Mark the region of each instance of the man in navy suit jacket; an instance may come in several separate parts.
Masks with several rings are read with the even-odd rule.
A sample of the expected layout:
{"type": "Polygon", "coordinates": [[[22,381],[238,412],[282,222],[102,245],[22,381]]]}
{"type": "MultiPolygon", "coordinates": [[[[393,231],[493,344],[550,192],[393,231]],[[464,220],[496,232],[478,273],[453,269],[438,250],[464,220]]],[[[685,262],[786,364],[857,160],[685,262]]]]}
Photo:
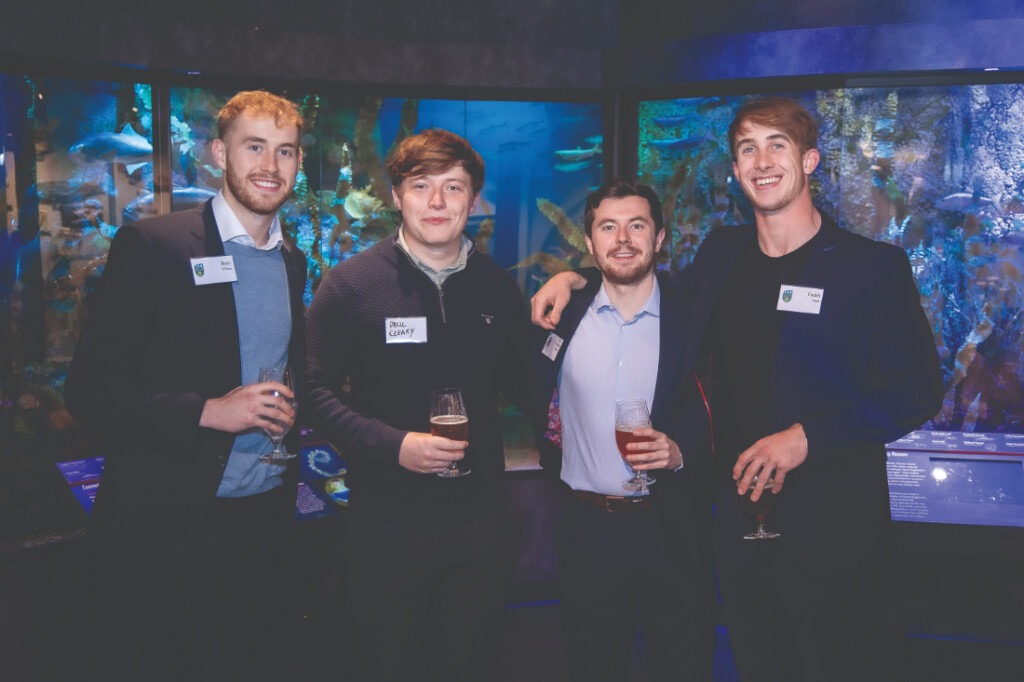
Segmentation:
{"type": "MultiPolygon", "coordinates": [[[[211,145],[215,160],[224,171],[225,186],[216,197],[199,208],[129,224],[118,231],[68,374],[65,395],[69,411],[102,427],[110,445],[89,532],[110,566],[110,680],[209,680],[262,679],[280,645],[270,637],[283,626],[272,619],[284,609],[287,578],[283,568],[294,515],[296,466],[262,462],[259,456],[271,449],[264,429],[279,432],[295,422],[291,390],[279,382],[256,382],[261,366],[302,368],[303,294],[306,279],[305,256],[282,238],[277,211],[292,193],[300,160],[301,115],[292,103],[263,91],[236,94],[219,113],[219,137],[211,145]]],[[[298,430],[293,428],[288,441],[294,448],[298,430]]]]}
{"type": "Polygon", "coordinates": [[[538,335],[532,356],[540,382],[538,413],[550,415],[537,440],[544,468],[558,477],[562,494],[555,542],[559,558],[560,606],[571,677],[580,682],[621,682],[628,678],[630,652],[639,626],[643,633],[652,681],[710,680],[714,645],[714,591],[711,567],[711,505],[706,477],[710,472],[709,421],[695,376],[685,371],[678,343],[685,335],[684,306],[679,288],[661,285],[655,275],[656,255],[665,236],[660,203],[653,191],[644,185],[612,181],[588,196],[585,213],[586,243],[601,273],[601,282],[574,294],[554,332],[538,335]],[[616,401],[642,398],[650,408],[650,424],[634,433],[650,441],[632,444],[626,463],[616,445],[616,401]],[[653,486],[625,486],[632,469],[657,474],[653,486]]]}
{"type": "MultiPolygon", "coordinates": [[[[718,481],[715,529],[715,556],[724,609],[736,662],[744,682],[763,680],[860,680],[879,679],[873,639],[884,598],[889,514],[884,445],[926,422],[940,408],[943,391],[937,353],[905,252],[843,230],[813,206],[808,176],[818,167],[817,126],[808,112],[791,99],[767,98],[748,102],[738,110],[729,131],[735,177],[754,207],[755,225],[722,228],[709,234],[683,279],[693,286],[694,298],[684,350],[686,367],[710,367],[715,419],[718,481]],[[781,536],[771,540],[745,540],[754,524],[740,507],[739,497],[773,495],[774,505],[766,525],[781,536]]],[[[539,295],[534,303],[535,321],[552,297],[539,295]]]]}

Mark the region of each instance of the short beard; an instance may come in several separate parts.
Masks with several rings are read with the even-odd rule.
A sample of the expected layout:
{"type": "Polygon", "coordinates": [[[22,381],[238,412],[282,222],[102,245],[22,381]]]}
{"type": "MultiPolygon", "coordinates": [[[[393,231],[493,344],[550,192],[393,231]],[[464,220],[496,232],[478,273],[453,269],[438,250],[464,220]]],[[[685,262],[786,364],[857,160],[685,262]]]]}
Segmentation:
{"type": "Polygon", "coordinates": [[[652,253],[647,259],[636,264],[626,271],[616,270],[609,266],[611,259],[599,258],[595,258],[598,268],[601,272],[604,280],[612,284],[619,286],[629,286],[637,284],[642,281],[652,273],[654,269],[654,258],[652,253]]]}
{"type": "Polygon", "coordinates": [[[245,183],[245,179],[240,177],[228,168],[225,173],[225,182],[230,192],[243,207],[255,214],[266,216],[273,215],[281,208],[291,195],[291,192],[285,193],[283,197],[275,200],[269,197],[260,197],[249,190],[245,183]]]}

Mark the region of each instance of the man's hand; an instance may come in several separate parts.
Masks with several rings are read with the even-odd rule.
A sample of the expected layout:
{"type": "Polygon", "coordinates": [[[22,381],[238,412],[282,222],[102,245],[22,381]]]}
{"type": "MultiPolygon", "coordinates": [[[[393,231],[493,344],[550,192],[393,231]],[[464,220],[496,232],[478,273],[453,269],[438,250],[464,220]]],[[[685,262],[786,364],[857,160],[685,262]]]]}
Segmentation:
{"type": "Polygon", "coordinates": [[[404,468],[415,473],[428,474],[436,474],[444,470],[450,462],[463,459],[465,448],[469,446],[467,441],[458,441],[419,432],[408,432],[402,442],[399,454],[399,464],[404,468]]]}
{"type": "Polygon", "coordinates": [[[586,285],[586,279],[575,272],[567,271],[556,274],[531,298],[531,320],[535,325],[548,330],[554,330],[559,322],[561,313],[569,302],[571,291],[581,289],[586,285]]]}
{"type": "Polygon", "coordinates": [[[291,402],[294,397],[292,390],[283,384],[276,382],[261,382],[236,388],[222,397],[209,399],[205,402],[199,424],[200,426],[230,433],[237,433],[251,429],[267,429],[276,433],[283,433],[293,424],[296,416],[291,402]],[[282,421],[286,426],[277,423],[282,421]]]}
{"type": "Polygon", "coordinates": [[[634,435],[650,438],[653,440],[630,443],[626,448],[631,454],[626,457],[627,462],[634,470],[675,469],[682,465],[683,460],[681,452],[676,443],[665,434],[648,428],[633,430],[634,435]]]}
{"type": "Polygon", "coordinates": [[[807,439],[801,424],[795,424],[786,430],[767,436],[759,440],[740,454],[733,469],[733,477],[737,482],[737,492],[742,496],[750,488],[753,477],[757,476],[758,480],[751,495],[752,502],[759,499],[768,480],[773,479],[773,494],[781,493],[786,474],[802,464],[806,459],[808,451],[807,439]]]}

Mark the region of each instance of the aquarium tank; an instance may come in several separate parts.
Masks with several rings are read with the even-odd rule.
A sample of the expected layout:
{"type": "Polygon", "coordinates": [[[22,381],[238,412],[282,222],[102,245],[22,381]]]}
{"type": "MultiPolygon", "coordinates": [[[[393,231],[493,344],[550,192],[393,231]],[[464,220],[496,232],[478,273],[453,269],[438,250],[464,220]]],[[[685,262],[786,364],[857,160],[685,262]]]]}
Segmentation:
{"type": "MultiPolygon", "coordinates": [[[[78,499],[96,481],[66,478],[67,470],[99,471],[104,453],[102,438],[67,413],[62,398],[64,377],[111,241],[122,224],[207,202],[221,187],[221,175],[210,153],[219,107],[238,90],[265,86],[216,82],[214,87],[189,87],[135,71],[133,80],[102,80],[0,70],[0,159],[4,198],[0,246],[0,543],[35,543],[82,528],[88,504],[78,499]]],[[[286,233],[309,257],[308,305],[327,270],[395,232],[399,221],[383,165],[389,151],[406,136],[434,126],[466,136],[486,161],[486,181],[467,232],[521,284],[525,302],[551,274],[586,261],[581,222],[585,197],[603,178],[604,104],[595,94],[568,101],[547,101],[517,91],[505,99],[428,99],[404,93],[360,93],[354,87],[300,87],[292,83],[267,88],[294,100],[304,114],[303,161],[296,190],[279,214],[286,233]]],[[[537,459],[529,423],[512,405],[504,403],[507,469],[536,469],[537,459]]]]}

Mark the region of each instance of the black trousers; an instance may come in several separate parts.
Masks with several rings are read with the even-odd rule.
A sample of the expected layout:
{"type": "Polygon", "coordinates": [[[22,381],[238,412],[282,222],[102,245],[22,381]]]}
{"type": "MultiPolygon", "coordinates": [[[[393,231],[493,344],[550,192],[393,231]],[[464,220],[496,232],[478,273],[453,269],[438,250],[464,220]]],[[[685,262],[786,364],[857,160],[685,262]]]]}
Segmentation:
{"type": "Polygon", "coordinates": [[[348,644],[344,679],[365,682],[481,682],[487,678],[497,652],[502,616],[515,568],[517,553],[518,527],[509,505],[503,500],[481,514],[468,512],[463,520],[429,524],[422,517],[402,521],[351,508],[347,527],[345,592],[348,644]]]}
{"type": "MultiPolygon", "coordinates": [[[[812,575],[795,564],[781,539],[751,541],[742,539],[742,535],[753,531],[754,523],[735,508],[729,507],[728,494],[735,495],[731,488],[719,498],[715,535],[717,569],[723,609],[734,657],[742,682],[861,682],[881,679],[878,642],[882,608],[886,594],[885,567],[881,557],[868,568],[835,575],[812,575]]],[[[769,516],[767,527],[776,531],[769,516]]]]}
{"type": "Polygon", "coordinates": [[[185,537],[161,545],[160,538],[142,538],[134,551],[127,549],[110,559],[109,607],[109,679],[116,682],[160,681],[189,682],[280,679],[291,653],[287,645],[293,641],[295,619],[293,592],[295,583],[293,519],[281,509],[280,490],[249,498],[216,501],[206,519],[185,537]]]}
{"type": "Polygon", "coordinates": [[[581,501],[564,492],[555,544],[559,560],[559,580],[562,620],[571,677],[576,682],[623,682],[629,678],[629,655],[639,629],[642,634],[651,682],[709,682],[712,678],[714,642],[714,588],[707,557],[686,557],[685,538],[669,533],[656,510],[622,513],[609,512],[581,501]],[[683,546],[669,548],[673,541],[683,546]]]}

